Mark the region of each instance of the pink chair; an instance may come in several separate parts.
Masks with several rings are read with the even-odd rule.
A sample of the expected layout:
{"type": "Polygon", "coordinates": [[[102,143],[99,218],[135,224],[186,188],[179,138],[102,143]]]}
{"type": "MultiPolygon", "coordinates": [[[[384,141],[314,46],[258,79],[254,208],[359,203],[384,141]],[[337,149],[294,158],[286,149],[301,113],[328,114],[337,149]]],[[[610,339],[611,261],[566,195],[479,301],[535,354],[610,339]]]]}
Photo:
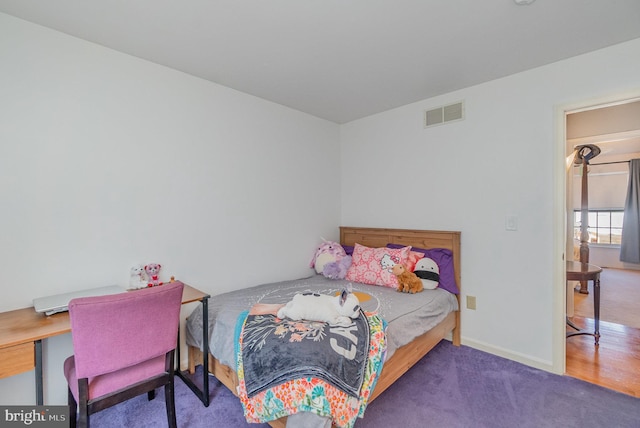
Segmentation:
{"type": "Polygon", "coordinates": [[[69,387],[68,400],[71,418],[71,427],[79,426],[88,428],[90,415],[146,392],[150,400],[154,398],[156,388],[164,385],[167,416],[169,427],[176,427],[176,419],[174,395],[174,352],[176,348],[183,283],[175,282],[160,286],[112,295],[73,299],[69,305],[74,355],[64,361],[64,372],[69,387]]]}

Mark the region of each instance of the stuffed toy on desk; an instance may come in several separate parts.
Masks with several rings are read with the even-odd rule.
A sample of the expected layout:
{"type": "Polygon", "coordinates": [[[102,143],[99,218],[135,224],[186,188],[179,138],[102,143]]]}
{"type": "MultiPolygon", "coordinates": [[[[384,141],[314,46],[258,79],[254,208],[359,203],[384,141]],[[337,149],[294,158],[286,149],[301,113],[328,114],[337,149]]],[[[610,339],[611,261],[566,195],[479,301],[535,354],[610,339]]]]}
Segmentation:
{"type": "Polygon", "coordinates": [[[132,266],[130,270],[130,274],[129,289],[133,290],[147,287],[148,281],[147,283],[146,273],[143,264],[137,264],[132,266]]]}
{"type": "Polygon", "coordinates": [[[148,279],[147,287],[151,287],[161,285],[164,283],[159,280],[159,272],[161,268],[161,265],[156,263],[150,263],[145,266],[144,269],[147,275],[148,279]]]}

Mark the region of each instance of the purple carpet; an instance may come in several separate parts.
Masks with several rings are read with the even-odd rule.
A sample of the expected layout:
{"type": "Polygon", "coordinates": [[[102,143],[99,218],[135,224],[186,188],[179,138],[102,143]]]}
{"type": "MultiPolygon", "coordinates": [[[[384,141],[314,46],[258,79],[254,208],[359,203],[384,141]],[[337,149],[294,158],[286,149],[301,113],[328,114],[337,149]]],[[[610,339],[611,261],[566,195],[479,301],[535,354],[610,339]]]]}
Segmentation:
{"type": "MultiPolygon", "coordinates": [[[[565,376],[555,375],[464,346],[454,348],[449,341],[442,341],[439,345],[377,399],[368,406],[363,419],[357,421],[355,428],[424,427],[453,428],[459,427],[522,428],[565,428],[640,427],[640,399],[565,376]]],[[[251,427],[269,427],[265,424],[246,424],[239,400],[212,376],[210,386],[211,404],[207,409],[178,377],[175,382],[177,422],[179,427],[188,428],[211,427],[220,428],[251,427]]],[[[156,398],[149,403],[145,394],[93,415],[91,420],[93,428],[108,427],[167,427],[163,390],[159,389],[156,398]]]]}

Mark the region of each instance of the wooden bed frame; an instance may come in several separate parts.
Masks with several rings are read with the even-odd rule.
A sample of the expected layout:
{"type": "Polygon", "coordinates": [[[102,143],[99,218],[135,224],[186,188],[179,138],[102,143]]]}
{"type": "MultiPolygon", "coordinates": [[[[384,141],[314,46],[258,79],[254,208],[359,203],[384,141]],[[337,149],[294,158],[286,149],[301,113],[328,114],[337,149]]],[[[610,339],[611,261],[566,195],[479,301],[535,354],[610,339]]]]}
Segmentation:
{"type": "MultiPolygon", "coordinates": [[[[460,266],[460,239],[461,233],[457,231],[439,231],[377,228],[345,227],[340,227],[340,244],[352,246],[356,243],[370,247],[384,247],[387,243],[402,244],[420,248],[445,248],[451,250],[453,255],[455,277],[459,290],[461,286],[460,266]]],[[[415,364],[443,339],[451,333],[453,345],[459,346],[461,342],[460,311],[451,313],[442,321],[432,329],[402,347],[397,349],[391,358],[385,362],[379,379],[372,395],[370,401],[376,398],[415,364]]],[[[237,396],[238,381],[236,373],[228,366],[222,364],[208,352],[209,364],[209,371],[237,396]]],[[[196,365],[202,364],[202,352],[198,347],[189,346],[188,350],[189,362],[189,372],[194,374],[196,365]]],[[[286,417],[268,423],[275,428],[284,428],[286,424],[286,417]]],[[[458,295],[458,306],[460,307],[460,295],[458,295]]]]}

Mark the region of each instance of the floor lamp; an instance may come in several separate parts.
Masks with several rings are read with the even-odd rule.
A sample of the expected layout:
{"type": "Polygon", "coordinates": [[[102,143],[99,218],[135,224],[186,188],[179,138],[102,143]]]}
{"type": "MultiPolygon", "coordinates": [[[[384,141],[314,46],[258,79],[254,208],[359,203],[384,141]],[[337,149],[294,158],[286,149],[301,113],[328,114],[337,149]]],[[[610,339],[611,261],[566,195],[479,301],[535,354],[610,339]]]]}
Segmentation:
{"type": "MultiPolygon", "coordinates": [[[[586,144],[574,147],[573,157],[574,155],[573,163],[582,166],[581,195],[581,229],[580,238],[579,261],[582,263],[589,263],[589,243],[588,220],[589,216],[588,207],[588,167],[590,160],[600,154],[601,150],[598,146],[591,144],[586,144]]],[[[587,281],[581,281],[579,292],[582,294],[588,294],[587,281]]]]}

